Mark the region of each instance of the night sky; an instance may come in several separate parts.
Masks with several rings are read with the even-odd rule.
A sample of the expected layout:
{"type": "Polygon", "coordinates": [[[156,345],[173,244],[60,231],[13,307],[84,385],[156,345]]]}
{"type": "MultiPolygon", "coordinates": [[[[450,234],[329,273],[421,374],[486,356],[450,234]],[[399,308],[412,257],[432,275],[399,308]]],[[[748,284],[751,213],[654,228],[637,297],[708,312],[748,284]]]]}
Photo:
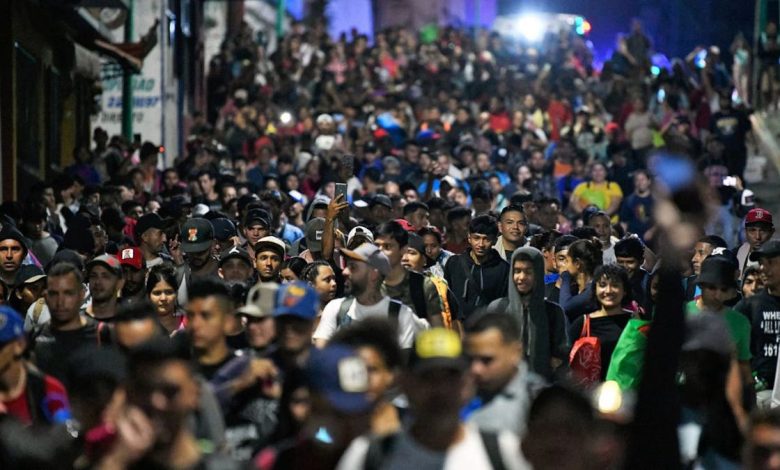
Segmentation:
{"type": "Polygon", "coordinates": [[[521,8],[535,8],[545,11],[580,14],[588,18],[593,26],[591,38],[601,54],[614,48],[616,33],[629,31],[631,17],[640,17],[657,50],[672,57],[685,55],[697,45],[719,45],[723,51],[727,51],[736,33],[741,30],[751,41],[753,36],[754,1],[718,0],[533,0],[527,1],[499,0],[499,12],[510,13],[521,8]]]}

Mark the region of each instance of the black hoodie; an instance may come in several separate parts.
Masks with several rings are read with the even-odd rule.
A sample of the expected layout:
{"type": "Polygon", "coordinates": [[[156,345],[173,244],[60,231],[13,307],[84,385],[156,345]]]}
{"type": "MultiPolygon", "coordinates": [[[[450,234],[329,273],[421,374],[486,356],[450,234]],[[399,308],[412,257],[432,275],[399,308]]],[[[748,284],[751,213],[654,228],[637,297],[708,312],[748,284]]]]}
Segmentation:
{"type": "Polygon", "coordinates": [[[491,249],[485,261],[481,265],[476,265],[470,254],[470,248],[465,253],[451,256],[446,263],[444,270],[444,276],[460,305],[460,310],[464,319],[468,319],[470,315],[480,308],[485,307],[495,299],[506,297],[507,293],[507,280],[509,276],[509,264],[501,258],[497,251],[491,249]]]}
{"type": "Polygon", "coordinates": [[[566,320],[562,310],[557,304],[545,300],[544,269],[544,260],[541,252],[534,247],[520,247],[511,255],[510,269],[521,254],[531,258],[534,270],[534,289],[525,297],[518,292],[511,274],[507,280],[508,297],[493,301],[488,307],[487,312],[506,313],[516,318],[521,332],[524,351],[532,371],[543,376],[548,380],[554,378],[550,360],[554,357],[565,363],[568,357],[569,346],[566,334],[566,320]]]}

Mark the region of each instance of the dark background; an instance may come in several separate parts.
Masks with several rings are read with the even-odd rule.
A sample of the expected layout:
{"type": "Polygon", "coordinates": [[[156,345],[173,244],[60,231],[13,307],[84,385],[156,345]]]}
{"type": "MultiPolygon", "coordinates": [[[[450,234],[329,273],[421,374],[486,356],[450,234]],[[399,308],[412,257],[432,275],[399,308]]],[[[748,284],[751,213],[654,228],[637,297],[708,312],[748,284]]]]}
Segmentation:
{"type": "MultiPolygon", "coordinates": [[[[597,50],[597,59],[607,58],[615,46],[617,34],[629,31],[631,19],[637,17],[642,21],[645,31],[653,42],[655,51],[664,53],[670,58],[684,56],[698,45],[718,45],[722,51],[727,52],[736,34],[741,31],[752,44],[755,0],[539,0],[498,0],[498,14],[512,14],[524,9],[552,12],[580,14],[588,19],[592,25],[590,37],[597,50]]],[[[777,3],[771,2],[768,17],[777,17],[777,3]]]]}

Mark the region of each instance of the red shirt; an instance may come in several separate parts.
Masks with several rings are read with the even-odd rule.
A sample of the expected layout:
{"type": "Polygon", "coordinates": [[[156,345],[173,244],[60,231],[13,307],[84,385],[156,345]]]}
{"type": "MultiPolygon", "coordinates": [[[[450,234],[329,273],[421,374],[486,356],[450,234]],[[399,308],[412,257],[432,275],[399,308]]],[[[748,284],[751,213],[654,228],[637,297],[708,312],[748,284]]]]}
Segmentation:
{"type": "MultiPolygon", "coordinates": [[[[44,388],[46,396],[52,399],[46,403],[46,412],[41,408],[42,402],[34,405],[40,407],[34,411],[36,415],[41,415],[46,414],[53,415],[63,407],[68,408],[67,393],[65,387],[58,380],[51,376],[45,374],[44,379],[44,388]]],[[[2,403],[8,409],[8,414],[15,417],[23,424],[28,425],[32,425],[32,417],[27,399],[29,392],[28,388],[29,384],[26,384],[25,390],[16,398],[2,403]]]]}

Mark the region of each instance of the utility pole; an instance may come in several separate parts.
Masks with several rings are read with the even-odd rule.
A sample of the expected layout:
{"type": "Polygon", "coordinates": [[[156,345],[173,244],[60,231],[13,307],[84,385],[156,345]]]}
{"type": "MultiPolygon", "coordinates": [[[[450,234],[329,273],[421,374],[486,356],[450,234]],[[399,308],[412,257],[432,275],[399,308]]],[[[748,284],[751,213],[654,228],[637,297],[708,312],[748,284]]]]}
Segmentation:
{"type": "MultiPolygon", "coordinates": [[[[122,134],[128,143],[133,141],[133,93],[132,72],[126,68],[123,70],[122,87],[122,134]]],[[[133,42],[134,30],[134,8],[135,0],[128,0],[128,10],[124,28],[124,42],[129,43],[133,42]]]]}
{"type": "Polygon", "coordinates": [[[276,32],[277,38],[281,39],[284,33],[284,18],[286,10],[286,0],[277,0],[276,25],[276,32]]]}

